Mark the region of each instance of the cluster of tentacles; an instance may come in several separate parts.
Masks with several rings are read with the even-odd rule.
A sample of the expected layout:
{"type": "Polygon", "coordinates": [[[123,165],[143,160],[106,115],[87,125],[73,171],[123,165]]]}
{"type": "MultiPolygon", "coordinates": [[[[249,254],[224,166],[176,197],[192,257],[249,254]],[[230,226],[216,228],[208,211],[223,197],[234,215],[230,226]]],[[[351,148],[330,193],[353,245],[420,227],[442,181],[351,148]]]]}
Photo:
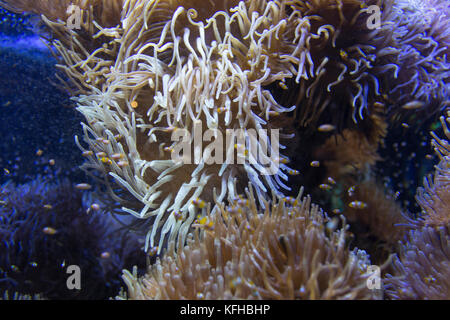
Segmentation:
{"type": "Polygon", "coordinates": [[[450,163],[450,132],[449,128],[450,120],[450,112],[447,111],[446,117],[442,116],[441,121],[447,139],[442,139],[433,133],[433,144],[440,160],[436,166],[434,174],[424,178],[424,187],[418,189],[417,200],[422,209],[422,213],[419,219],[411,221],[412,226],[407,238],[401,245],[399,254],[394,260],[394,271],[388,277],[388,294],[394,299],[448,299],[450,295],[450,163]]]}

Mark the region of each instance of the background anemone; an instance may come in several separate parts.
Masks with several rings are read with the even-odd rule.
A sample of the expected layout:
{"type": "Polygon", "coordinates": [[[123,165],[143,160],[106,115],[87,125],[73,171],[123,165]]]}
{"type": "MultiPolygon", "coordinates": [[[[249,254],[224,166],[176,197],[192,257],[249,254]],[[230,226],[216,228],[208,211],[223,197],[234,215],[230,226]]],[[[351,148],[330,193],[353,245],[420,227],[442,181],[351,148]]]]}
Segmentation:
{"type": "Polygon", "coordinates": [[[392,299],[420,299],[447,300],[450,295],[450,244],[449,229],[444,227],[437,230],[430,227],[424,227],[419,230],[412,230],[408,236],[408,241],[405,241],[399,252],[399,256],[394,259],[393,266],[395,271],[392,275],[388,275],[385,280],[388,296],[392,299]]]}
{"type": "MultiPolygon", "coordinates": [[[[288,83],[291,90],[279,100],[284,103],[297,105],[294,114],[298,124],[296,132],[298,143],[293,159],[297,169],[304,174],[293,180],[293,184],[304,185],[318,203],[328,210],[344,214],[351,223],[357,246],[368,250],[375,262],[386,258],[387,254],[394,251],[396,242],[405,235],[405,230],[396,226],[405,222],[408,214],[396,199],[401,195],[402,201],[408,205],[415,201],[405,192],[400,192],[398,185],[383,189],[382,184],[388,184],[380,178],[376,165],[391,168],[380,156],[380,147],[384,146],[384,138],[399,140],[396,129],[401,126],[416,132],[430,115],[438,114],[448,103],[448,4],[426,3],[426,17],[419,21],[419,11],[408,7],[401,1],[317,1],[293,1],[292,9],[311,23],[310,33],[321,37],[312,36],[306,41],[310,55],[310,71],[306,70],[298,85],[292,82],[288,83]],[[374,29],[368,27],[370,5],[377,5],[381,10],[381,25],[374,29]],[[382,250],[372,241],[390,244],[382,250]],[[358,241],[371,238],[372,245],[368,246],[358,241]],[[323,125],[331,129],[322,131],[323,125]]],[[[420,157],[409,161],[419,166],[420,157]]],[[[413,180],[408,186],[415,190],[413,180]]],[[[383,156],[387,153],[393,151],[385,149],[383,156]]]]}
{"type": "Polygon", "coordinates": [[[113,231],[118,228],[114,223],[98,213],[86,214],[87,205],[82,201],[82,193],[66,181],[51,184],[42,179],[22,185],[4,184],[0,189],[0,247],[2,254],[0,258],[0,290],[32,295],[39,293],[49,299],[105,299],[116,295],[121,285],[119,274],[122,267],[143,264],[136,239],[122,231],[113,231]],[[78,265],[82,271],[81,290],[69,290],[66,285],[67,276],[66,269],[70,265],[78,265]]]}
{"type": "Polygon", "coordinates": [[[450,197],[449,189],[450,177],[450,146],[448,141],[450,134],[448,127],[450,120],[449,113],[446,118],[442,115],[441,122],[447,139],[439,139],[436,134],[432,133],[433,137],[432,143],[440,159],[439,164],[435,166],[434,182],[431,176],[424,179],[424,188],[418,189],[417,200],[422,209],[422,213],[417,220],[412,220],[409,226],[413,228],[408,235],[408,239],[402,243],[398,256],[394,260],[394,272],[387,276],[387,283],[389,296],[395,299],[448,299],[450,295],[450,226],[449,222],[450,210],[448,205],[450,197]]]}
{"type": "Polygon", "coordinates": [[[299,93],[295,96],[300,127],[316,121],[323,111],[333,115],[326,123],[334,122],[337,126],[346,126],[350,117],[354,122],[362,120],[373,112],[372,105],[382,103],[391,116],[407,113],[414,107],[415,113],[420,109],[433,114],[447,104],[449,67],[448,55],[449,29],[448,3],[429,2],[425,15],[400,1],[358,1],[318,0],[314,1],[294,1],[294,10],[311,22],[311,33],[320,35],[320,37],[311,37],[307,47],[313,60],[309,63],[315,68],[304,74],[304,81],[300,82],[299,93]],[[370,16],[368,8],[373,5],[380,7],[380,27],[369,28],[368,23],[370,16]]]}
{"type": "MultiPolygon", "coordinates": [[[[430,175],[424,178],[423,188],[419,188],[417,194],[416,198],[423,211],[423,215],[419,218],[423,220],[422,224],[429,226],[434,227],[450,226],[450,215],[449,211],[450,205],[450,145],[448,140],[439,138],[435,133],[432,133],[433,138],[432,143],[438,156],[440,161],[435,167],[434,177],[430,175]]],[[[447,123],[450,123],[450,116],[445,119],[443,115],[440,118],[447,139],[450,139],[450,131],[447,123]]]]}
{"type": "Polygon", "coordinates": [[[407,110],[408,114],[415,113],[419,110],[423,110],[425,114],[432,114],[444,109],[444,107],[449,105],[450,79],[450,6],[448,1],[427,0],[423,1],[409,0],[395,1],[395,18],[393,19],[395,31],[394,35],[399,45],[395,63],[400,67],[397,80],[387,93],[393,106],[402,106],[407,107],[410,101],[420,101],[419,109],[407,110]]]}
{"type": "MultiPolygon", "coordinates": [[[[297,168],[302,172],[306,170],[313,154],[329,137],[346,129],[357,131],[368,138],[375,153],[388,132],[402,123],[412,125],[431,115],[436,114],[447,105],[449,92],[448,77],[449,73],[448,48],[448,2],[426,2],[426,18],[422,19],[420,11],[411,8],[402,1],[353,1],[318,0],[314,1],[292,1],[294,10],[309,22],[311,35],[306,43],[311,61],[299,83],[289,82],[289,94],[281,94],[279,101],[288,105],[296,104],[295,116],[298,122],[296,134],[299,142],[297,150],[298,156],[294,157],[297,168]],[[375,5],[381,9],[380,26],[374,29],[368,27],[369,7],[375,5]],[[327,134],[316,130],[323,124],[332,125],[336,128],[327,134]]],[[[308,185],[311,177],[306,177],[295,184],[308,185]]]]}

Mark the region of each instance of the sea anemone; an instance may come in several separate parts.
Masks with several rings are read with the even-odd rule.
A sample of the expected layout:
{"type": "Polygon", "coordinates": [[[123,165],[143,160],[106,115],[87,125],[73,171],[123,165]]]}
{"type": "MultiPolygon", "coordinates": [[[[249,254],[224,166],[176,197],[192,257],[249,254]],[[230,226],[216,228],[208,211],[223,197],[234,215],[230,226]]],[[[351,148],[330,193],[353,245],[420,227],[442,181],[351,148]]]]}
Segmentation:
{"type": "Polygon", "coordinates": [[[412,8],[403,1],[384,0],[374,1],[344,0],[315,0],[313,1],[292,1],[292,8],[301,16],[308,20],[311,26],[309,31],[321,37],[310,37],[307,42],[311,68],[306,69],[298,86],[298,91],[293,90],[282,101],[297,106],[296,113],[299,126],[315,128],[322,118],[341,128],[350,125],[349,119],[356,123],[373,113],[373,106],[384,105],[390,117],[400,116],[421,110],[429,114],[436,113],[448,104],[449,82],[449,25],[448,4],[437,1],[427,1],[426,15],[424,20],[421,11],[412,8]],[[379,26],[369,26],[373,14],[379,11],[379,26]]]}
{"type": "Polygon", "coordinates": [[[40,177],[34,181],[23,185],[6,184],[0,187],[0,268],[0,290],[32,295],[40,294],[50,299],[105,299],[116,295],[121,285],[119,275],[122,268],[136,265],[143,266],[137,240],[121,231],[113,232],[116,227],[111,220],[97,212],[86,213],[87,205],[83,200],[83,194],[67,181],[50,183],[40,177]],[[66,285],[68,275],[65,270],[71,265],[78,265],[82,271],[81,290],[69,290],[66,285]]]}
{"type": "Polygon", "coordinates": [[[365,252],[355,249],[351,252],[346,245],[347,235],[345,221],[340,229],[338,219],[329,219],[317,206],[312,205],[309,197],[302,198],[302,192],[295,198],[274,199],[271,205],[267,204],[265,209],[260,215],[251,189],[245,198],[242,196],[229,206],[222,206],[219,214],[204,218],[199,217],[195,224],[199,229],[193,231],[184,248],[175,253],[174,244],[166,255],[150,267],[146,276],[138,278],[127,270],[123,275],[130,299],[371,299],[376,297],[376,290],[370,290],[366,284],[371,273],[368,269],[370,262],[365,252]]]}
{"type": "Polygon", "coordinates": [[[390,30],[390,11],[391,1],[325,0],[293,1],[293,11],[308,20],[311,26],[310,32],[319,36],[308,38],[307,45],[311,67],[305,70],[301,75],[303,79],[299,84],[298,94],[292,94],[292,101],[297,107],[296,115],[301,127],[316,127],[321,114],[333,114],[332,123],[338,127],[347,126],[350,118],[355,122],[362,120],[370,113],[370,109],[374,103],[384,103],[380,76],[385,72],[389,72],[392,67],[383,57],[392,53],[390,46],[394,45],[390,30]],[[372,5],[377,5],[381,7],[380,27],[373,30],[369,29],[367,25],[370,16],[368,8],[372,5]]]}
{"type": "MultiPolygon", "coordinates": [[[[435,168],[434,177],[430,176],[424,178],[423,188],[418,188],[417,194],[416,198],[424,213],[421,217],[423,224],[432,227],[450,226],[450,145],[448,141],[450,140],[450,131],[446,122],[443,116],[440,119],[446,135],[449,140],[441,139],[434,133],[432,133],[434,139],[433,139],[432,143],[440,160],[439,164],[435,168]]],[[[450,123],[450,117],[447,117],[447,122],[450,123]]]]}
{"type": "Polygon", "coordinates": [[[334,135],[327,139],[324,144],[318,147],[315,151],[315,158],[320,160],[326,169],[327,176],[333,177],[335,179],[344,179],[348,175],[367,172],[368,168],[373,167],[376,162],[381,160],[381,157],[378,155],[376,146],[371,144],[361,131],[345,129],[341,134],[334,135]]]}
{"type": "Polygon", "coordinates": [[[397,225],[408,222],[403,215],[401,206],[396,202],[393,195],[390,196],[386,194],[382,187],[372,180],[368,180],[355,186],[353,191],[347,192],[345,197],[347,205],[345,211],[345,215],[348,220],[352,222],[358,221],[369,228],[371,234],[384,241],[393,244],[402,239],[404,234],[404,230],[397,225]],[[358,201],[365,204],[359,207],[353,204],[358,201]]]}
{"type": "MultiPolygon", "coordinates": [[[[147,236],[148,246],[162,248],[166,234],[173,240],[179,232],[184,238],[197,212],[193,202],[207,203],[235,197],[248,180],[252,182],[262,205],[270,195],[269,189],[276,193],[288,188],[282,180],[287,180],[287,173],[298,174],[284,164],[289,160],[281,155],[256,153],[247,144],[252,131],[268,130],[269,134],[258,141],[260,147],[278,152],[278,136],[274,139],[271,132],[289,127],[289,120],[282,115],[294,109],[278,104],[265,85],[278,82],[283,86],[286,79],[296,77],[303,68],[306,55],[305,43],[309,24],[295,14],[287,14],[286,2],[218,2],[211,12],[195,2],[126,1],[123,5],[121,24],[113,27],[115,14],[107,23],[95,18],[97,1],[81,7],[94,14],[93,20],[80,31],[69,30],[65,24],[44,18],[56,39],[51,42],[64,62],[62,68],[82,95],[77,97],[78,109],[87,119],[88,124],[84,126],[84,139],[90,149],[82,149],[90,161],[84,168],[102,173],[112,199],[122,204],[123,210],[141,219],[150,219],[151,228],[147,236]],[[194,164],[189,165],[182,161],[174,161],[172,153],[181,144],[171,138],[173,133],[195,133],[196,127],[203,131],[211,128],[215,139],[219,133],[225,138],[227,129],[241,130],[225,148],[218,142],[208,156],[197,158],[198,149],[194,149],[194,164]],[[137,199],[137,204],[114,193],[112,185],[119,186],[137,199]],[[236,148],[237,160],[228,164],[228,156],[234,156],[236,148]],[[172,213],[180,213],[181,219],[176,220],[172,213]],[[270,175],[261,164],[269,165],[270,175]],[[240,177],[238,184],[233,180],[240,177]],[[95,29],[96,33],[85,31],[95,29]]],[[[31,5],[28,0],[14,5],[22,8],[60,18],[44,5],[31,5]]],[[[281,138],[291,138],[286,129],[281,138]]],[[[186,140],[191,143],[194,136],[186,140]]]]}
{"type": "MultiPolygon", "coordinates": [[[[430,0],[419,1],[415,0],[397,0],[393,9],[396,13],[394,19],[395,37],[399,45],[397,46],[398,52],[395,63],[399,66],[399,72],[396,80],[389,82],[391,87],[387,94],[395,106],[415,106],[429,113],[436,113],[449,105],[450,79],[450,5],[448,1],[430,0]]],[[[417,112],[417,108],[413,108],[413,112],[417,112]]]]}
{"type": "MultiPolygon", "coordinates": [[[[146,233],[146,250],[157,247],[159,252],[170,242],[183,243],[195,217],[200,211],[206,215],[208,205],[214,213],[214,203],[234,200],[249,182],[254,186],[259,204],[262,208],[273,193],[281,196],[290,189],[288,174],[298,175],[298,171],[287,166],[288,154],[278,154],[280,138],[290,144],[295,126],[315,128],[324,117],[341,128],[367,121],[382,108],[388,111],[401,109],[390,100],[396,98],[408,109],[422,106],[423,90],[409,92],[414,98],[407,100],[403,91],[414,81],[424,82],[421,71],[409,81],[408,76],[417,69],[430,70],[436,101],[444,100],[446,87],[444,80],[447,55],[441,47],[431,51],[432,39],[422,45],[420,38],[403,33],[404,27],[416,31],[409,20],[399,19],[401,8],[395,6],[393,1],[324,0],[304,1],[211,1],[212,7],[207,8],[197,1],[164,1],[142,0],[114,1],[76,1],[82,15],[80,30],[72,28],[66,23],[68,0],[51,7],[44,1],[0,1],[3,6],[40,13],[51,31],[49,39],[61,61],[60,67],[70,80],[78,107],[88,123],[83,124],[85,148],[77,138],[77,143],[89,161],[83,166],[89,173],[99,173],[113,203],[142,223],[146,233]],[[372,30],[367,24],[372,5],[378,5],[382,13],[379,27],[372,30]],[[422,54],[432,53],[430,60],[415,55],[401,56],[401,49],[410,44],[422,54]],[[256,141],[257,148],[250,148],[252,133],[263,131],[268,134],[256,141]],[[229,129],[234,130],[226,147],[218,136],[226,137],[229,129]],[[198,144],[197,136],[211,142],[206,148],[198,144]]],[[[424,30],[431,38],[444,39],[432,28],[424,30]]],[[[446,23],[444,17],[435,23],[446,23]]]]}
{"type": "Polygon", "coordinates": [[[393,299],[442,299],[447,300],[450,296],[450,242],[449,229],[444,227],[437,230],[430,227],[425,227],[419,230],[414,230],[410,232],[408,239],[403,245],[400,250],[399,257],[395,257],[393,261],[393,266],[395,270],[394,274],[386,276],[386,291],[389,297],[393,299]]]}
{"type": "MultiPolygon", "coordinates": [[[[86,125],[84,138],[93,153],[124,154],[122,166],[117,162],[106,163],[91,155],[89,167],[105,173],[107,180],[113,177],[115,182],[135,196],[144,206],[137,210],[123,209],[140,219],[152,218],[152,227],[148,234],[149,246],[162,248],[165,235],[170,234],[169,241],[175,238],[179,231],[183,238],[196,215],[195,201],[220,201],[235,197],[241,184],[251,181],[257,190],[259,200],[267,198],[268,188],[276,192],[285,186],[280,179],[288,180],[285,172],[291,171],[285,164],[279,164],[281,156],[264,156],[267,165],[276,167],[273,173],[265,174],[266,168],[249,160],[259,158],[247,145],[251,130],[270,129],[263,143],[269,150],[278,151],[278,141],[273,141],[270,130],[274,129],[269,120],[291,110],[276,103],[269,91],[262,88],[266,84],[293,76],[293,64],[300,59],[280,56],[278,50],[284,46],[280,39],[283,34],[295,32],[298,23],[287,24],[289,18],[278,4],[274,2],[260,4],[240,2],[238,6],[211,13],[166,3],[149,2],[145,7],[139,2],[125,7],[124,28],[117,63],[107,81],[108,85],[104,92],[80,97],[78,110],[83,113],[90,124],[90,129],[86,125]],[[208,138],[214,140],[209,154],[195,143],[197,129],[202,140],[207,129],[214,134],[208,138]],[[223,147],[227,129],[241,130],[237,139],[223,147]],[[184,143],[188,143],[188,155],[183,148],[183,158],[174,159],[173,154],[184,143]],[[174,219],[174,212],[181,214],[181,219],[174,219]],[[97,142],[108,139],[108,145],[97,142]],[[233,161],[236,148],[238,158],[233,161]],[[234,180],[240,176],[238,185],[234,180]],[[159,232],[159,242],[155,241],[159,232]]],[[[289,50],[303,51],[300,43],[289,50]]]]}
{"type": "MultiPolygon", "coordinates": [[[[448,140],[438,138],[436,134],[432,133],[433,138],[432,143],[440,159],[435,171],[433,184],[430,177],[424,179],[424,188],[418,188],[417,201],[422,208],[422,213],[417,220],[411,220],[412,229],[409,234],[407,241],[403,242],[399,254],[394,260],[394,273],[387,276],[387,286],[389,296],[395,299],[448,299],[450,295],[450,218],[449,201],[450,163],[449,159],[450,147],[448,140]]],[[[450,114],[447,113],[447,117],[442,116],[440,119],[447,139],[450,139],[450,132],[446,123],[450,123],[450,114]]]]}

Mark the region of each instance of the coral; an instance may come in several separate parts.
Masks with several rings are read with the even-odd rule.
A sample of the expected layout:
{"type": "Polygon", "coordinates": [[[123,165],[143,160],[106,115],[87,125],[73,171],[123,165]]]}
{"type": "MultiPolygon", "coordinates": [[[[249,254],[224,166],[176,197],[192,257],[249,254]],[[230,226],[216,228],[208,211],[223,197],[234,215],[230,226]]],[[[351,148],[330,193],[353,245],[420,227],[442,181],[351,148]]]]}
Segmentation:
{"type": "Polygon", "coordinates": [[[368,289],[366,283],[370,273],[366,270],[370,263],[365,251],[349,250],[346,244],[346,224],[339,228],[337,219],[329,219],[317,206],[312,205],[309,197],[302,198],[301,192],[297,198],[276,199],[259,215],[253,190],[247,193],[247,198],[240,197],[231,205],[226,207],[222,206],[219,214],[207,217],[198,217],[196,224],[199,229],[194,232],[183,249],[175,253],[173,244],[169,252],[150,267],[146,277],[139,278],[127,271],[123,275],[131,299],[368,299],[375,298],[374,291],[368,289]]]}
{"type": "MultiPolygon", "coordinates": [[[[314,142],[309,148],[313,159],[320,161],[323,172],[325,177],[331,177],[334,179],[342,179],[349,180],[347,176],[367,175],[370,170],[378,161],[382,160],[378,152],[379,148],[384,145],[384,139],[388,133],[385,106],[381,104],[375,104],[371,109],[371,114],[356,124],[351,125],[336,132],[337,127],[331,126],[332,130],[326,131],[320,130],[320,126],[310,137],[314,142]]],[[[331,124],[324,124],[328,126],[331,124]]]]}
{"type": "Polygon", "coordinates": [[[134,238],[121,232],[114,232],[112,222],[97,213],[87,214],[85,204],[83,204],[82,193],[66,181],[52,184],[38,179],[30,183],[18,186],[7,184],[0,187],[0,249],[2,253],[0,257],[0,287],[2,291],[19,292],[23,294],[40,294],[50,299],[84,299],[91,298],[104,299],[116,294],[120,286],[119,272],[122,268],[136,264],[141,265],[138,244],[134,238]],[[78,265],[82,271],[81,290],[68,290],[66,286],[67,275],[66,268],[70,265],[78,265]]]}

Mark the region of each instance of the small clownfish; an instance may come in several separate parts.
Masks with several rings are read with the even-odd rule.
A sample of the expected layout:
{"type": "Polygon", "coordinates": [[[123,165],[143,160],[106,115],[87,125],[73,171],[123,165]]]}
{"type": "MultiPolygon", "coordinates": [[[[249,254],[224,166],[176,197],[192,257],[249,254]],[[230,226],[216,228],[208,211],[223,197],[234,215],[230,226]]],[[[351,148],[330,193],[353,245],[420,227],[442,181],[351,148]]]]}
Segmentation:
{"type": "Polygon", "coordinates": [[[423,107],[425,104],[423,102],[415,100],[407,103],[402,106],[402,108],[408,110],[417,109],[423,107]]]}
{"type": "Polygon", "coordinates": [[[112,164],[112,161],[107,157],[103,157],[99,159],[101,160],[100,161],[105,164],[112,164]]]}
{"type": "Polygon", "coordinates": [[[75,184],[75,188],[81,190],[89,190],[93,187],[90,184],[86,183],[80,183],[76,185],[75,184]]]}
{"type": "Polygon", "coordinates": [[[111,155],[111,159],[116,160],[116,161],[124,158],[124,155],[120,153],[115,153],[111,155]]]}
{"type": "Polygon", "coordinates": [[[148,252],[148,255],[151,257],[155,256],[157,254],[158,250],[158,246],[154,246],[156,247],[151,247],[148,252]]]}
{"type": "Polygon", "coordinates": [[[234,214],[242,214],[243,212],[243,211],[242,207],[236,206],[238,205],[232,205],[234,206],[229,206],[227,210],[229,213],[234,214]]]}
{"type": "Polygon", "coordinates": [[[219,114],[225,112],[229,111],[229,108],[225,107],[219,107],[217,110],[217,111],[219,114]]]}
{"type": "Polygon", "coordinates": [[[426,276],[425,278],[424,276],[424,281],[428,284],[436,282],[436,278],[435,278],[432,276],[426,276]]]}
{"type": "Polygon", "coordinates": [[[192,200],[192,202],[193,204],[201,209],[205,207],[206,207],[206,202],[203,200],[199,198],[194,199],[196,200],[192,200]]]}
{"type": "Polygon", "coordinates": [[[285,196],[284,201],[287,203],[294,206],[298,205],[298,202],[296,198],[292,197],[288,196],[290,197],[286,197],[285,196]]]}
{"type": "Polygon", "coordinates": [[[318,131],[321,132],[328,132],[333,131],[337,128],[333,125],[329,124],[323,124],[318,127],[318,131]]]}
{"type": "Polygon", "coordinates": [[[288,164],[290,162],[289,158],[282,157],[277,159],[279,163],[284,164],[288,164]]]}
{"type": "Polygon", "coordinates": [[[317,167],[315,168],[320,167],[320,162],[316,160],[314,162],[313,160],[310,164],[311,167],[317,167]]]}
{"type": "Polygon", "coordinates": [[[340,214],[343,212],[338,208],[336,208],[331,211],[335,214],[340,214]]]}
{"type": "Polygon", "coordinates": [[[353,201],[349,203],[349,207],[356,209],[363,209],[367,208],[367,204],[365,202],[357,200],[353,201]]]}
{"type": "Polygon", "coordinates": [[[122,160],[118,162],[117,161],[117,165],[120,167],[125,167],[129,165],[130,164],[126,161],[122,160]]]}
{"type": "Polygon", "coordinates": [[[277,84],[284,90],[287,90],[288,88],[285,82],[281,81],[277,84]]]}
{"type": "Polygon", "coordinates": [[[355,192],[355,190],[356,186],[352,186],[348,188],[347,192],[350,197],[354,196],[355,192]]]}
{"type": "Polygon", "coordinates": [[[340,57],[345,60],[348,58],[348,54],[342,49],[340,51],[340,57]]]}
{"type": "Polygon", "coordinates": [[[203,300],[204,298],[204,294],[200,292],[198,292],[196,296],[198,300],[203,300]]]}
{"type": "Polygon", "coordinates": [[[173,214],[176,220],[179,221],[183,219],[183,216],[181,212],[179,211],[174,211],[173,214]]]}
{"type": "Polygon", "coordinates": [[[42,230],[43,233],[49,235],[53,235],[57,233],[57,230],[51,227],[44,227],[42,230]]]}
{"type": "Polygon", "coordinates": [[[197,227],[198,226],[202,226],[207,228],[208,229],[213,229],[213,222],[209,220],[206,216],[202,217],[199,214],[196,220],[197,227]]]}
{"type": "Polygon", "coordinates": [[[319,187],[322,191],[323,190],[328,191],[332,189],[332,187],[328,184],[320,184],[319,187]]]}
{"type": "Polygon", "coordinates": [[[111,254],[107,251],[103,252],[102,252],[100,256],[102,259],[106,259],[110,258],[111,254]]]}

